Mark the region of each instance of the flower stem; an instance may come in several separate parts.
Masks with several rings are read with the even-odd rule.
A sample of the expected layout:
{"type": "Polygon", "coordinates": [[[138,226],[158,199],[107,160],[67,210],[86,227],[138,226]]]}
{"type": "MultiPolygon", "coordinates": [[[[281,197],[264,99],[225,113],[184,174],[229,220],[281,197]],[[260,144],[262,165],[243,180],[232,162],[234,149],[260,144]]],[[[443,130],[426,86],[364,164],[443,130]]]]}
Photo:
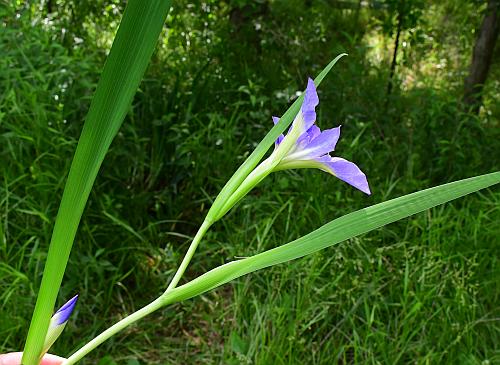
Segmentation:
{"type": "Polygon", "coordinates": [[[189,247],[187,252],[182,261],[166,291],[167,292],[176,287],[192,258],[202,238],[209,228],[212,223],[206,220],[205,220],[199,229],[189,247]]]}
{"type": "Polygon", "coordinates": [[[106,330],[89,342],[63,362],[62,365],[70,365],[74,364],[90,352],[109,338],[131,324],[148,315],[162,307],[170,303],[168,299],[169,295],[166,293],[175,288],[181,278],[193,256],[198,245],[202,238],[209,228],[211,223],[207,221],[204,221],[194,238],[183,260],[166,291],[163,295],[144,307],[121,320],[106,330]]]}
{"type": "Polygon", "coordinates": [[[85,356],[91,351],[115,334],[131,324],[151,313],[157,310],[168,303],[163,296],[158,298],[149,304],[118,322],[103,332],[85,345],[63,362],[62,365],[70,365],[74,364],[85,356]]]}
{"type": "Polygon", "coordinates": [[[272,159],[268,158],[255,168],[245,179],[235,191],[226,201],[220,210],[218,217],[219,219],[224,215],[250,191],[261,181],[268,175],[272,172],[272,159]]]}

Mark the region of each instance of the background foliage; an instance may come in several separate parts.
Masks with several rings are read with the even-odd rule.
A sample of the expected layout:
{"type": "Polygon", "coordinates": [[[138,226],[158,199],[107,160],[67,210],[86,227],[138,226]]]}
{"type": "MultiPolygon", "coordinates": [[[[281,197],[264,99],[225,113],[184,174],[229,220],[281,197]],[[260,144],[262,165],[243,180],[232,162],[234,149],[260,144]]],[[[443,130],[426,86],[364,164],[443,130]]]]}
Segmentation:
{"type": "MultiPolygon", "coordinates": [[[[349,53],[320,88],[319,124],[322,128],[343,124],[343,136],[338,146],[342,156],[356,161],[367,174],[374,194],[369,198],[318,171],[284,172],[267,179],[208,235],[186,276],[193,277],[232,258],[253,254],[289,241],[346,212],[426,187],[499,169],[500,163],[499,56],[494,58],[479,114],[467,114],[459,105],[475,39],[485,5],[482,1],[451,0],[439,1],[401,1],[176,1],[152,61],[124,124],[103,165],[85,212],[63,286],[60,303],[78,291],[81,299],[74,318],[53,350],[67,355],[100,331],[162,292],[215,194],[271,126],[270,116],[282,113],[306,81],[339,52],[349,53]],[[391,78],[394,44],[400,11],[404,11],[395,70],[391,78]]],[[[483,364],[499,362],[498,266],[500,199],[498,189],[482,192],[399,223],[302,260],[251,275],[201,297],[165,309],[107,342],[82,363],[208,364],[393,363],[446,363],[483,364]]],[[[125,4],[121,1],[16,1],[0,2],[0,167],[0,352],[22,349],[41,276],[45,255],[69,165],[101,69],[125,4]]]]}

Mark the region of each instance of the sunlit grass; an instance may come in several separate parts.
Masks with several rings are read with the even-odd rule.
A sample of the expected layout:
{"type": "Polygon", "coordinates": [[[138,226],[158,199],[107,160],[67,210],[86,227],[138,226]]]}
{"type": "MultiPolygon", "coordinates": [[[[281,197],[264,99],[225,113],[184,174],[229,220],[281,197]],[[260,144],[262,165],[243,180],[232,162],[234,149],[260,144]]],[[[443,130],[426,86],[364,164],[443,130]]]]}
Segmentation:
{"type": "MultiPolygon", "coordinates": [[[[200,298],[170,307],[117,335],[83,362],[93,364],[108,353],[118,363],[135,358],[145,364],[186,363],[294,363],[377,362],[465,363],[498,362],[497,263],[500,197],[497,188],[422,214],[311,257],[246,277],[200,298]]],[[[162,110],[172,90],[160,95],[153,79],[143,83],[144,97],[138,96],[126,124],[103,166],[77,239],[60,297],[68,297],[77,290],[87,299],[77,310],[62,339],[53,347],[55,352],[65,355],[163,290],[213,196],[268,126],[249,124],[250,104],[230,105],[210,114],[187,107],[194,99],[180,98],[180,109],[153,119],[147,108],[162,110]]],[[[76,62],[48,39],[35,65],[36,72],[17,51],[3,59],[2,83],[12,92],[1,95],[0,154],[1,165],[0,200],[0,352],[22,348],[60,195],[78,133],[88,97],[80,98],[93,82],[101,61],[88,57],[76,62]],[[61,68],[68,68],[73,83],[62,111],[52,96],[57,93],[61,68]],[[52,54],[53,65],[45,61],[52,54]]],[[[319,172],[303,171],[275,177],[261,186],[226,221],[213,229],[188,273],[187,279],[236,257],[247,256],[292,240],[334,217],[363,206],[359,196],[319,172]]],[[[430,185],[425,179],[439,179],[449,159],[439,147],[432,163],[422,164],[419,147],[409,148],[405,138],[380,143],[371,119],[368,137],[353,152],[366,158],[367,170],[372,172],[377,192],[373,199],[380,200],[430,185]],[[411,176],[405,163],[416,165],[411,176]],[[394,162],[404,165],[399,171],[394,162]]],[[[433,102],[437,114],[425,114],[414,107],[414,122],[421,122],[437,135],[450,127],[434,122],[449,111],[433,102]],[[415,116],[429,116],[424,122],[415,116]]],[[[452,164],[454,174],[463,176],[483,172],[481,165],[452,164]]],[[[481,138],[465,151],[494,159],[481,138]]],[[[354,135],[359,116],[349,121],[346,130],[354,135]]],[[[416,134],[423,148],[430,148],[422,134],[416,134]]],[[[324,103],[338,101],[333,96],[324,103]]]]}
{"type": "MultiPolygon", "coordinates": [[[[491,326],[494,322],[495,298],[490,295],[494,290],[494,254],[497,240],[500,196],[487,192],[429,212],[303,260],[252,275],[200,298],[168,308],[115,337],[89,357],[89,364],[110,352],[117,363],[134,357],[145,363],[159,364],[180,362],[191,363],[288,363],[290,359],[328,363],[338,359],[363,362],[378,359],[408,361],[417,356],[431,362],[452,363],[464,358],[494,361],[495,332],[491,326]]],[[[108,184],[104,178],[95,189],[101,193],[95,195],[77,244],[78,256],[72,257],[63,293],[79,288],[87,304],[78,308],[73,324],[68,325],[67,335],[53,349],[59,353],[67,353],[79,346],[79,342],[118,320],[123,312],[131,312],[162,290],[187,241],[182,235],[191,233],[196,226],[183,220],[163,222],[150,218],[149,223],[123,209],[133,196],[134,212],[156,206],[142,192],[142,185],[108,184]]],[[[209,234],[199,253],[205,259],[194,263],[188,278],[231,259],[256,253],[295,238],[327,220],[360,206],[355,193],[347,201],[335,192],[342,184],[324,178],[321,172],[305,171],[285,178],[278,176],[262,185],[226,222],[209,234]],[[288,184],[286,191],[270,193],[269,186],[288,184]],[[305,213],[299,218],[295,214],[297,210],[305,213]]],[[[33,260],[32,241],[27,240],[24,249],[4,252],[10,276],[3,277],[2,302],[17,300],[16,317],[9,313],[13,326],[3,328],[5,349],[12,349],[23,340],[23,313],[30,312],[31,302],[21,302],[20,293],[31,285],[29,280],[11,269],[35,272],[40,262],[33,260]]],[[[35,211],[35,202],[18,197],[15,191],[28,182],[19,181],[2,190],[3,203],[11,201],[2,218],[10,237],[21,242],[34,234],[34,228],[15,226],[9,217],[17,217],[20,209],[35,211]]],[[[241,120],[212,118],[209,124],[200,119],[199,130],[184,141],[179,148],[189,150],[197,144],[192,160],[197,161],[212,150],[211,142],[199,143],[198,133],[224,139],[241,120]]],[[[196,165],[197,174],[208,173],[218,166],[224,155],[222,147],[207,164],[196,165]]],[[[184,184],[184,194],[203,198],[203,193],[184,184]]],[[[201,213],[186,206],[191,220],[201,219],[201,213]]],[[[169,193],[164,191],[150,195],[161,202],[169,193]]],[[[104,166],[105,174],[114,175],[113,163],[104,166]]],[[[111,151],[111,156],[120,156],[122,148],[117,145],[111,151]]],[[[241,146],[230,145],[237,155],[241,146]]],[[[381,184],[377,188],[384,191],[388,186],[381,184]]]]}

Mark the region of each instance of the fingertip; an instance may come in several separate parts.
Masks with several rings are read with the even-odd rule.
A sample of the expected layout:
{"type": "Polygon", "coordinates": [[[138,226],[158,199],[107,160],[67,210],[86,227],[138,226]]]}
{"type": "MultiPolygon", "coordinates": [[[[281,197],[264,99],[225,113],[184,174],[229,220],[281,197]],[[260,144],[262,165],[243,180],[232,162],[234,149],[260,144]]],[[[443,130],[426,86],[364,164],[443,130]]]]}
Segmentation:
{"type": "Polygon", "coordinates": [[[65,359],[61,357],[54,355],[48,354],[44,356],[42,360],[41,365],[58,365],[62,364],[65,359]]]}
{"type": "Polygon", "coordinates": [[[0,357],[0,365],[19,365],[21,362],[22,357],[22,353],[20,352],[13,352],[15,353],[1,354],[0,357]]]}
{"type": "MultiPolygon", "coordinates": [[[[22,352],[15,352],[11,353],[5,354],[0,354],[0,365],[17,365],[21,364],[22,358],[22,352]]],[[[65,359],[61,357],[55,355],[47,354],[42,359],[41,365],[58,365],[62,364],[65,359]]]]}

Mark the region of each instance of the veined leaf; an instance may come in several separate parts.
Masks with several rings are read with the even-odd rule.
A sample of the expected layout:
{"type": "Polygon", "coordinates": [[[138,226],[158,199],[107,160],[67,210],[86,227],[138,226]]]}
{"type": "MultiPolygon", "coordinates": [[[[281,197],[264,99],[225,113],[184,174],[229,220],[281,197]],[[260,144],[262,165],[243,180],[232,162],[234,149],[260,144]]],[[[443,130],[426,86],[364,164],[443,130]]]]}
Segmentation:
{"type": "Polygon", "coordinates": [[[102,333],[85,346],[72,355],[64,364],[74,364],[107,339],[129,325],[164,306],[191,298],[213,289],[241,276],[264,268],[302,257],[346,240],[423,211],[487,187],[500,183],[500,172],[488,174],[458,181],[410,194],[351,213],[334,220],[309,234],[289,243],[253,256],[240,260],[231,262],[216,268],[183,285],[165,292],[162,296],[144,307],[123,319],[102,333]]]}
{"type": "Polygon", "coordinates": [[[171,0],[129,0],[116,36],[94,95],[72,163],[55,224],[42,280],[24,351],[22,364],[27,365],[34,365],[38,364],[49,323],[77,229],[90,192],[99,169],[113,139],[121,125],[148,64],[171,4],[171,0]]]}
{"type": "Polygon", "coordinates": [[[164,294],[163,299],[165,304],[181,301],[201,294],[241,276],[264,268],[302,257],[391,223],[487,187],[500,183],[500,171],[489,174],[483,175],[442,185],[410,194],[365,208],[338,218],[326,224],[320,228],[292,242],[250,257],[240,260],[231,262],[216,268],[187,283],[164,294]]]}

